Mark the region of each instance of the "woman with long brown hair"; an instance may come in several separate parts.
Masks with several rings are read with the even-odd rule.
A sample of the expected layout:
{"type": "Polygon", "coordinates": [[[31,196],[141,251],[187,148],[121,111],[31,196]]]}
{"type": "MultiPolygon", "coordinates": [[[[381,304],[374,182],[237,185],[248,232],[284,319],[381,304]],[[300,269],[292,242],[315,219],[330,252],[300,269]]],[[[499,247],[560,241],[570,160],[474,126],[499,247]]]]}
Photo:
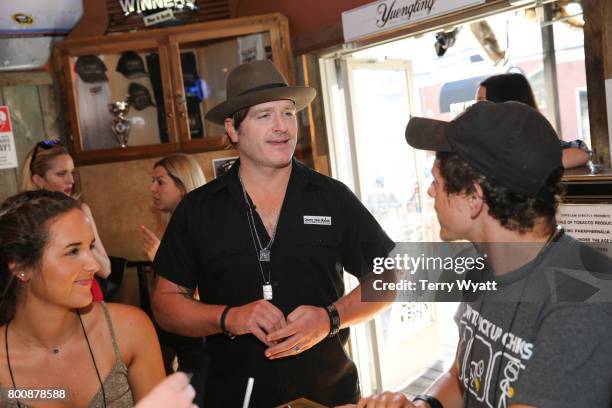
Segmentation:
{"type": "Polygon", "coordinates": [[[41,189],[23,192],[6,200],[0,210],[0,406],[7,408],[28,408],[51,399],[70,407],[131,407],[134,401],[142,399],[164,376],[160,350],[153,326],[144,312],[131,306],[92,301],[91,287],[94,274],[101,268],[94,253],[95,239],[91,221],[83,211],[80,203],[64,193],[41,189]],[[43,390],[45,394],[29,395],[28,390],[43,390]]]}

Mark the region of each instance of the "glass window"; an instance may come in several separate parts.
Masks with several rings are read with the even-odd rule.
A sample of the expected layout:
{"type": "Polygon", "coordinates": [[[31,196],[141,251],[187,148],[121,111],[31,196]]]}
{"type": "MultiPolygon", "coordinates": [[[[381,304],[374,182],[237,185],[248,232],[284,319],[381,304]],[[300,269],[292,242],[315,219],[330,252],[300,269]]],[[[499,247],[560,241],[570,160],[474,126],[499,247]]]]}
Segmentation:
{"type": "MultiPolygon", "coordinates": [[[[523,9],[499,13],[477,21],[456,26],[446,32],[435,31],[393,41],[337,56],[322,59],[327,111],[334,176],[351,186],[388,233],[396,241],[438,241],[438,226],[432,200],[426,193],[431,181],[430,171],[434,158],[433,152],[413,151],[404,141],[404,128],[411,114],[443,120],[451,120],[476,100],[478,84],[488,76],[509,72],[521,72],[531,84],[538,108],[557,128],[560,138],[567,141],[581,139],[590,144],[589,132],[583,33],[579,17],[550,23],[542,21],[542,10],[523,9]],[[545,50],[543,28],[551,25],[554,50],[545,50]],[[545,62],[549,60],[552,51],[556,62],[552,70],[545,62]],[[550,98],[552,87],[556,85],[558,98],[550,98]]],[[[353,340],[377,348],[367,356],[378,359],[373,364],[357,363],[361,371],[374,367],[375,373],[365,373],[365,379],[378,378],[379,384],[364,384],[364,389],[389,389],[407,385],[406,392],[410,394],[422,392],[433,378],[453,362],[458,332],[452,318],[457,304],[420,305],[396,304],[375,320],[376,329],[368,335],[377,336],[376,341],[357,338],[353,340]],[[398,370],[393,360],[412,363],[398,370]],[[412,381],[426,372],[427,381],[412,381]],[[415,372],[412,368],[424,362],[428,363],[415,372]]],[[[553,3],[553,18],[566,11],[553,3]]],[[[581,13],[579,9],[568,14],[581,13]]]]}
{"type": "Polygon", "coordinates": [[[147,51],[128,51],[118,54],[84,55],[71,58],[73,83],[76,91],[78,116],[83,150],[91,150],[168,143],[168,135],[165,121],[163,91],[159,65],[159,58],[156,49],[147,51]]]}
{"type": "Polygon", "coordinates": [[[254,60],[272,60],[270,33],[266,32],[231,38],[211,40],[195,43],[181,44],[181,65],[189,124],[190,139],[225,135],[225,130],[223,126],[204,120],[204,115],[213,107],[226,99],[226,79],[229,71],[240,64],[254,60]]]}

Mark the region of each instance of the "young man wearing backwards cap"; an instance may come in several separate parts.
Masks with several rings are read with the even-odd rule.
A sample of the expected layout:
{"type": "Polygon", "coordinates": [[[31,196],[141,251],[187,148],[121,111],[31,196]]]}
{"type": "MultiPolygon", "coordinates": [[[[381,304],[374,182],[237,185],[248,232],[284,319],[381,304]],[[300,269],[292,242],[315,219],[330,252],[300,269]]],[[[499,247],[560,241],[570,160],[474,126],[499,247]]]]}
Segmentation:
{"type": "Polygon", "coordinates": [[[555,222],[562,171],[561,152],[557,136],[545,117],[526,105],[514,102],[501,103],[479,102],[451,122],[412,117],[406,128],[406,141],[416,149],[436,151],[436,160],[432,170],[434,180],[427,193],[434,199],[443,241],[470,240],[480,252],[487,255],[487,267],[478,278],[497,282],[497,290],[481,292],[461,303],[455,317],[459,330],[459,340],[455,362],[448,372],[443,375],[422,395],[409,402],[403,394],[389,392],[361,400],[357,407],[425,407],[438,408],[483,407],[540,408],[611,407],[612,402],[612,323],[610,285],[612,266],[609,258],[565,235],[555,222]]]}
{"type": "Polygon", "coordinates": [[[159,324],[167,330],[188,336],[206,336],[211,363],[204,394],[205,407],[241,407],[249,376],[255,379],[250,407],[271,407],[302,397],[330,406],[358,401],[359,390],[356,367],[343,350],[349,326],[369,319],[387,304],[361,302],[361,286],[344,296],[343,268],[360,279],[371,273],[374,257],[385,257],[394,245],[368,211],[342,183],[312,171],[293,158],[297,137],[296,112],[306,107],[315,97],[314,88],[289,86],[270,61],[256,61],[241,65],[231,71],[227,79],[227,100],[208,111],[206,119],[223,125],[240,157],[227,173],[186,196],[175,211],[157,253],[154,268],[161,276],[154,294],[154,311],[159,324]],[[201,302],[193,302],[191,294],[197,286],[201,302]]]}

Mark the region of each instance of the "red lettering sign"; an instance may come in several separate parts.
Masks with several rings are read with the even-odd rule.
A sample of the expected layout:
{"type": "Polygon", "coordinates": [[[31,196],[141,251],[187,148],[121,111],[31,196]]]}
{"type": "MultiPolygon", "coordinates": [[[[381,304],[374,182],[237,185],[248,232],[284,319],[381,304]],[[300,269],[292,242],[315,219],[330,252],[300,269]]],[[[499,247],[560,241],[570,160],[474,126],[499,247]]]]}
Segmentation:
{"type": "Polygon", "coordinates": [[[11,127],[9,110],[8,106],[0,106],[0,133],[8,132],[12,131],[11,127]]]}

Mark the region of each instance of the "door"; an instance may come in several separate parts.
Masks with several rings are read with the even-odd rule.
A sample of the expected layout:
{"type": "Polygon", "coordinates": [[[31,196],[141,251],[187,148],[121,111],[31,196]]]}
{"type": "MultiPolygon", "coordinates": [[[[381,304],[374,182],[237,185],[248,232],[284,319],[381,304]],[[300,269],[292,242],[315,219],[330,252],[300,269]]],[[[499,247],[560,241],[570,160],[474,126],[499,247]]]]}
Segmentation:
{"type": "MultiPolygon", "coordinates": [[[[335,163],[350,163],[350,170],[342,172],[341,179],[353,187],[357,195],[395,242],[426,242],[437,241],[437,223],[431,200],[426,193],[430,180],[430,170],[434,155],[410,148],[405,141],[404,130],[410,114],[419,115],[413,107],[418,106],[413,99],[410,62],[403,60],[366,60],[345,57],[341,62],[340,72],[346,108],[346,141],[340,141],[337,131],[334,136],[335,163]],[[345,146],[344,152],[340,152],[339,145],[345,146]],[[351,158],[342,158],[343,154],[351,158]]],[[[424,302],[396,302],[388,310],[376,317],[368,327],[352,331],[351,350],[359,366],[364,394],[373,391],[401,389],[435,361],[441,352],[435,304],[424,302]]]]}

